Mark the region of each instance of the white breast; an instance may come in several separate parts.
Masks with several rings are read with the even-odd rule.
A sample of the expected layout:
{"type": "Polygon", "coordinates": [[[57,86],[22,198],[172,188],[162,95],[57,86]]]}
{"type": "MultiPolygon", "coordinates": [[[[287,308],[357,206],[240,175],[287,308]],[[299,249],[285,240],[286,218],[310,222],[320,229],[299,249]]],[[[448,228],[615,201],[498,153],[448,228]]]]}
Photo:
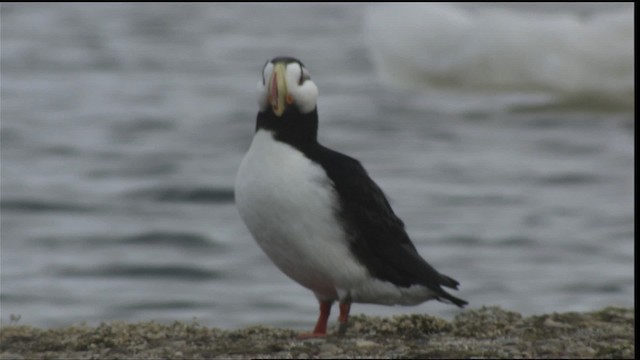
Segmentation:
{"type": "Polygon", "coordinates": [[[242,162],[237,176],[235,192],[237,207],[242,218],[257,242],[273,262],[289,277],[313,291],[322,299],[336,299],[337,295],[364,283],[367,278],[367,270],[354,259],[350,252],[343,228],[336,218],[337,196],[324,170],[295,148],[274,139],[271,131],[259,130],[256,134],[249,150],[242,162]]]}

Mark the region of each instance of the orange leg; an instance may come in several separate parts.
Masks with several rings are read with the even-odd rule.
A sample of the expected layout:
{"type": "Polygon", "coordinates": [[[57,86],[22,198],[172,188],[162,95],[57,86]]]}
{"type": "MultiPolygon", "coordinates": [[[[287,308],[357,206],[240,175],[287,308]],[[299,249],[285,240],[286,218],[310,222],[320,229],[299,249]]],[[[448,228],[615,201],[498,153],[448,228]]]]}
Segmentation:
{"type": "Polygon", "coordinates": [[[351,304],[350,302],[341,302],[339,305],[340,310],[339,319],[339,327],[338,334],[339,336],[343,336],[345,335],[348,322],[348,320],[351,304]]]}
{"type": "Polygon", "coordinates": [[[320,313],[315,327],[312,335],[326,335],[327,329],[327,324],[331,309],[333,302],[331,301],[320,301],[320,313]]]}
{"type": "Polygon", "coordinates": [[[320,313],[317,322],[313,331],[313,333],[304,333],[300,335],[301,338],[316,337],[326,336],[327,332],[327,324],[333,302],[334,301],[320,301],[320,313]]]}

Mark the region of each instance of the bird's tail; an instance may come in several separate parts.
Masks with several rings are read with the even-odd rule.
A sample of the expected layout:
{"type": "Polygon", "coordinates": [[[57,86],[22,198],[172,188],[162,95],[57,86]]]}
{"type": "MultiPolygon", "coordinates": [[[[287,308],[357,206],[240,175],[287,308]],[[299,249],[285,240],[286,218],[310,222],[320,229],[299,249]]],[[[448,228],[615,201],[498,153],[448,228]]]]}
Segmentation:
{"type": "Polygon", "coordinates": [[[440,275],[440,285],[453,289],[457,290],[458,288],[459,282],[454,279],[442,274],[438,274],[440,275]]]}
{"type": "Polygon", "coordinates": [[[445,302],[449,302],[456,305],[461,308],[462,308],[469,303],[468,302],[462,299],[456,297],[450,294],[443,290],[443,294],[439,296],[439,300],[445,300],[445,302]]]}
{"type": "MultiPolygon", "coordinates": [[[[445,300],[462,308],[463,307],[468,304],[468,302],[452,295],[443,290],[440,298],[445,300]]],[[[442,286],[457,290],[460,283],[454,279],[440,273],[440,283],[442,286]]]]}

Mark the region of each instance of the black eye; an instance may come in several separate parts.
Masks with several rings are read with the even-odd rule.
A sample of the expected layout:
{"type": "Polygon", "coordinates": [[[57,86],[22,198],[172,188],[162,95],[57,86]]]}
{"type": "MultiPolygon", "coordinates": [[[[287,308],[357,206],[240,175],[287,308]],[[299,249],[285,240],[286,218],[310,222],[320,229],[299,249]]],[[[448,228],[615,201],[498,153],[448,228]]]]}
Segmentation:
{"type": "Polygon", "coordinates": [[[264,65],[262,69],[262,76],[263,86],[266,85],[266,81],[265,79],[264,72],[266,68],[266,67],[270,62],[271,61],[267,60],[264,65]]]}
{"type": "Polygon", "coordinates": [[[301,72],[299,81],[299,85],[301,85],[305,82],[304,81],[311,79],[310,78],[308,71],[304,68],[301,67],[301,72]]]}

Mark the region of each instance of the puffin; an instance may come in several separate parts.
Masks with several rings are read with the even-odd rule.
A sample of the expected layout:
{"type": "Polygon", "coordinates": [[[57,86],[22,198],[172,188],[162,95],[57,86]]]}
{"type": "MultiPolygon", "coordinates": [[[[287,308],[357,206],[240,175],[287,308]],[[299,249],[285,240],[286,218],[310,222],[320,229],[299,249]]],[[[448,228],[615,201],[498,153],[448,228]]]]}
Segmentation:
{"type": "Polygon", "coordinates": [[[382,190],[370,177],[359,161],[345,154],[330,149],[318,143],[318,89],[305,65],[294,57],[280,56],[266,62],[258,86],[258,112],[254,135],[249,149],[240,164],[235,183],[235,202],[240,216],[257,243],[272,262],[288,277],[313,292],[319,303],[319,316],[313,331],[304,336],[325,336],[332,305],[339,302],[338,335],[345,335],[352,302],[388,305],[415,305],[434,299],[463,308],[468,302],[449,294],[444,288],[457,289],[460,282],[439,272],[421,256],[407,234],[403,221],[395,214],[382,190]]]}

